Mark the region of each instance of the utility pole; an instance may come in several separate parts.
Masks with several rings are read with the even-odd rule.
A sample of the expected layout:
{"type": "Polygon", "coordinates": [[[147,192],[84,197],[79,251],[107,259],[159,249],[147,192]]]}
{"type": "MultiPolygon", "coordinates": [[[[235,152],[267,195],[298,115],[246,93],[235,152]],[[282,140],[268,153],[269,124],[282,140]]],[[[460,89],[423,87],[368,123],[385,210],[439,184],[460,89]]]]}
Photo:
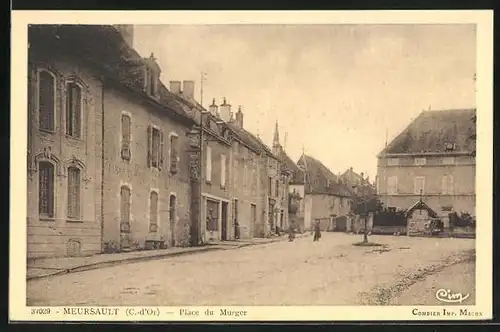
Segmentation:
{"type": "Polygon", "coordinates": [[[206,77],[206,73],[202,72],[201,71],[200,90],[200,103],[201,107],[200,114],[200,124],[199,143],[200,149],[199,153],[200,163],[200,172],[199,177],[200,175],[199,188],[200,191],[199,196],[200,201],[199,208],[199,212],[200,219],[198,224],[196,228],[196,234],[197,236],[196,245],[199,245],[201,241],[201,227],[203,220],[202,218],[204,206],[203,201],[203,180],[202,178],[204,161],[203,160],[203,156],[204,156],[203,152],[204,132],[203,118],[204,114],[203,99],[203,87],[204,81],[206,77]]]}

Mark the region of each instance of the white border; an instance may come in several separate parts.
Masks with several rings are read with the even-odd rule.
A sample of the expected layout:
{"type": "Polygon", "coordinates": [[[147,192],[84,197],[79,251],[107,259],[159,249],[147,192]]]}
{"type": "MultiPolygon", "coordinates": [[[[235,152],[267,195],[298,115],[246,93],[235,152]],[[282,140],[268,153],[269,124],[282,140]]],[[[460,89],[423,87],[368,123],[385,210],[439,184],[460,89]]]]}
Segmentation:
{"type": "MultiPolygon", "coordinates": [[[[477,157],[476,187],[478,220],[477,239],[477,273],[476,305],[468,309],[482,312],[482,317],[469,317],[484,320],[492,317],[492,245],[491,241],[492,227],[492,185],[493,113],[492,109],[493,91],[493,10],[445,11],[278,11],[177,11],[173,12],[155,11],[136,11],[132,17],[128,12],[92,11],[12,11],[12,67],[17,74],[11,76],[11,109],[17,111],[11,112],[12,142],[19,146],[27,146],[26,124],[28,112],[18,111],[27,109],[27,85],[27,24],[260,24],[428,24],[477,23],[477,98],[478,120],[477,157]]],[[[26,240],[26,224],[18,221],[26,219],[26,169],[16,166],[25,164],[25,151],[11,148],[11,203],[10,210],[15,212],[11,217],[10,237],[16,241],[10,241],[10,274],[9,319],[14,320],[30,320],[45,321],[62,320],[71,321],[132,320],[137,321],[137,317],[126,316],[127,307],[119,307],[115,316],[64,315],[64,310],[52,306],[50,315],[32,315],[26,305],[26,267],[15,262],[26,261],[26,240]]],[[[225,321],[238,320],[388,320],[438,319],[443,317],[417,317],[412,315],[411,307],[399,306],[374,307],[342,306],[329,307],[324,306],[292,306],[288,307],[251,307],[237,308],[248,312],[242,317],[215,316],[209,319],[225,321]]],[[[158,315],[144,316],[140,320],[150,321],[163,320],[195,321],[208,319],[201,314],[197,317],[167,314],[175,310],[158,307],[158,315]]],[[[468,317],[447,316],[448,320],[460,320],[468,317]]],[[[425,310],[444,309],[440,307],[425,307],[425,310]]],[[[457,311],[458,307],[445,307],[457,311]]],[[[199,307],[200,313],[206,308],[199,307]]],[[[219,307],[211,307],[217,312],[219,307]]]]}

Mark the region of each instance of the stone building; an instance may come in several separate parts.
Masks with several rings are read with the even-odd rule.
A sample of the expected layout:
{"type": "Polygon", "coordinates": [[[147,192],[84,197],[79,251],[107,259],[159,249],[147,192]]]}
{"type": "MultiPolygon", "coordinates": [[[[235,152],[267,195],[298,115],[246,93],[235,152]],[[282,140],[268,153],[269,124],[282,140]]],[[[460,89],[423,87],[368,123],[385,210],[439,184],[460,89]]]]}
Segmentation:
{"type": "Polygon", "coordinates": [[[133,27],[67,25],[49,26],[34,26],[29,27],[28,164],[28,257],[90,254],[110,250],[124,250],[144,247],[150,244],[160,246],[185,245],[189,243],[189,226],[190,176],[188,168],[180,166],[186,162],[187,138],[186,134],[195,123],[174,101],[159,79],[160,69],[152,56],[143,60],[132,47],[133,27]]]}
{"type": "Polygon", "coordinates": [[[347,217],[351,211],[351,206],[353,201],[354,193],[350,187],[341,182],[337,176],[318,160],[310,156],[303,154],[300,158],[297,164],[304,172],[304,184],[301,190],[300,184],[291,187],[303,195],[303,212],[304,218],[303,230],[310,230],[316,221],[320,221],[322,230],[347,230],[350,228],[348,219],[347,217]]]}
{"type": "Polygon", "coordinates": [[[473,137],[476,131],[474,119],[476,115],[476,109],[424,111],[410,123],[408,127],[397,136],[378,156],[377,192],[384,205],[389,208],[406,210],[412,206],[421,199],[434,211],[445,220],[447,215],[452,211],[459,213],[463,211],[475,216],[475,141],[473,137]]]}

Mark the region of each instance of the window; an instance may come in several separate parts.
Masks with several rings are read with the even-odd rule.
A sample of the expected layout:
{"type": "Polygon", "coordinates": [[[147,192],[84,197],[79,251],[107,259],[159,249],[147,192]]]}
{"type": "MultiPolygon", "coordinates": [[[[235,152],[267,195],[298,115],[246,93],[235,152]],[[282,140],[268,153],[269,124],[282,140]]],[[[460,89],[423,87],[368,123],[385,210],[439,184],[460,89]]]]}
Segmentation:
{"type": "Polygon", "coordinates": [[[43,70],[38,73],[38,102],[39,124],[39,128],[43,130],[51,131],[55,130],[55,85],[56,80],[54,76],[47,71],[43,70]]]}
{"type": "Polygon", "coordinates": [[[173,134],[170,137],[170,172],[173,174],[177,173],[178,169],[178,136],[173,134]]]}
{"type": "Polygon", "coordinates": [[[453,157],[445,157],[442,159],[442,163],[446,165],[453,165],[455,162],[455,158],[453,157]]]}
{"type": "Polygon", "coordinates": [[[152,126],[148,126],[148,130],[147,134],[148,138],[148,166],[157,168],[161,169],[163,165],[163,133],[157,128],[152,126]]]}
{"type": "Polygon", "coordinates": [[[398,180],[397,176],[392,176],[388,178],[388,194],[397,194],[398,192],[398,180]]]}
{"type": "Polygon", "coordinates": [[[121,143],[121,156],[123,160],[125,160],[129,161],[131,157],[131,151],[130,147],[131,143],[131,119],[130,115],[122,114],[121,121],[122,136],[121,143]]]}
{"type": "Polygon", "coordinates": [[[248,179],[247,166],[246,162],[247,162],[244,158],[242,162],[243,166],[243,185],[245,188],[248,184],[248,179]]]}
{"type": "Polygon", "coordinates": [[[342,207],[344,206],[344,199],[341,197],[340,196],[339,202],[339,206],[342,207]]]}
{"type": "Polygon", "coordinates": [[[417,176],[414,180],[414,193],[417,194],[425,193],[425,177],[421,176],[417,176]]]}
{"type": "Polygon", "coordinates": [[[150,196],[150,222],[149,231],[153,233],[157,232],[158,226],[158,193],[154,191],[151,191],[150,196]]]}
{"type": "Polygon", "coordinates": [[[399,159],[397,158],[389,158],[388,161],[387,165],[390,166],[398,166],[399,164],[399,159]]]}
{"type": "Polygon", "coordinates": [[[39,215],[43,217],[54,218],[54,165],[49,162],[40,162],[39,167],[39,215]]]}
{"type": "Polygon", "coordinates": [[[68,185],[67,208],[67,215],[68,219],[76,219],[76,220],[80,219],[80,195],[81,177],[81,173],[79,168],[73,167],[68,167],[68,185]]]}
{"type": "Polygon", "coordinates": [[[268,179],[268,195],[271,196],[272,194],[272,179],[270,176],[268,179]]]}
{"type": "Polygon", "coordinates": [[[426,163],[426,158],[415,158],[415,165],[420,166],[425,165],[426,163]]]}
{"type": "Polygon", "coordinates": [[[130,231],[130,217],[131,193],[130,188],[126,186],[122,186],[120,190],[120,231],[123,233],[129,233],[130,231]]]}
{"type": "Polygon", "coordinates": [[[279,195],[279,182],[277,179],[275,182],[275,196],[278,197],[279,195]]]}
{"type": "Polygon", "coordinates": [[[221,154],[221,178],[220,176],[221,182],[221,186],[224,187],[225,187],[226,183],[226,158],[225,154],[221,154]]]}
{"type": "Polygon", "coordinates": [[[79,85],[75,83],[68,83],[66,89],[67,87],[66,96],[66,135],[71,136],[76,138],[80,138],[81,134],[82,107],[82,91],[79,85]]]}
{"type": "Polygon", "coordinates": [[[453,179],[453,175],[444,175],[442,179],[442,194],[449,195],[453,194],[453,185],[454,187],[453,179]]]}
{"type": "Polygon", "coordinates": [[[212,168],[212,159],[211,148],[212,147],[208,146],[206,148],[206,180],[207,182],[211,182],[212,168]]]}

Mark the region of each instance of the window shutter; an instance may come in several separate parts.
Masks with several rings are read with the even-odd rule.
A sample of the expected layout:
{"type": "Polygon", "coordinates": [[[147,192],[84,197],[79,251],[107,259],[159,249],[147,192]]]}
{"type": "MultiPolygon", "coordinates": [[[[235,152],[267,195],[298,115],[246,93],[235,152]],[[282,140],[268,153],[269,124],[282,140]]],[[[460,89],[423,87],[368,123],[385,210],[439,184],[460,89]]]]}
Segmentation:
{"type": "Polygon", "coordinates": [[[122,158],[126,160],[130,160],[130,146],[131,124],[131,120],[129,116],[127,115],[122,115],[122,141],[121,152],[122,158]]]}
{"type": "Polygon", "coordinates": [[[206,152],[206,181],[210,182],[211,180],[212,161],[211,154],[211,148],[208,146],[207,145],[206,152]]]}
{"type": "Polygon", "coordinates": [[[73,136],[79,138],[80,138],[81,134],[81,118],[82,94],[81,90],[79,86],[75,84],[76,85],[73,85],[74,92],[73,93],[73,97],[74,101],[73,102],[74,106],[73,111],[73,136]]]}
{"type": "Polygon", "coordinates": [[[178,153],[177,152],[178,146],[177,148],[178,137],[174,135],[173,134],[170,138],[170,172],[174,174],[174,173],[178,172],[177,171],[178,153]]]}
{"type": "Polygon", "coordinates": [[[152,128],[150,124],[147,129],[147,166],[150,167],[152,166],[152,128]]]}
{"type": "Polygon", "coordinates": [[[164,136],[163,131],[160,131],[160,139],[159,164],[159,168],[161,169],[163,168],[164,156],[164,136]]]}

